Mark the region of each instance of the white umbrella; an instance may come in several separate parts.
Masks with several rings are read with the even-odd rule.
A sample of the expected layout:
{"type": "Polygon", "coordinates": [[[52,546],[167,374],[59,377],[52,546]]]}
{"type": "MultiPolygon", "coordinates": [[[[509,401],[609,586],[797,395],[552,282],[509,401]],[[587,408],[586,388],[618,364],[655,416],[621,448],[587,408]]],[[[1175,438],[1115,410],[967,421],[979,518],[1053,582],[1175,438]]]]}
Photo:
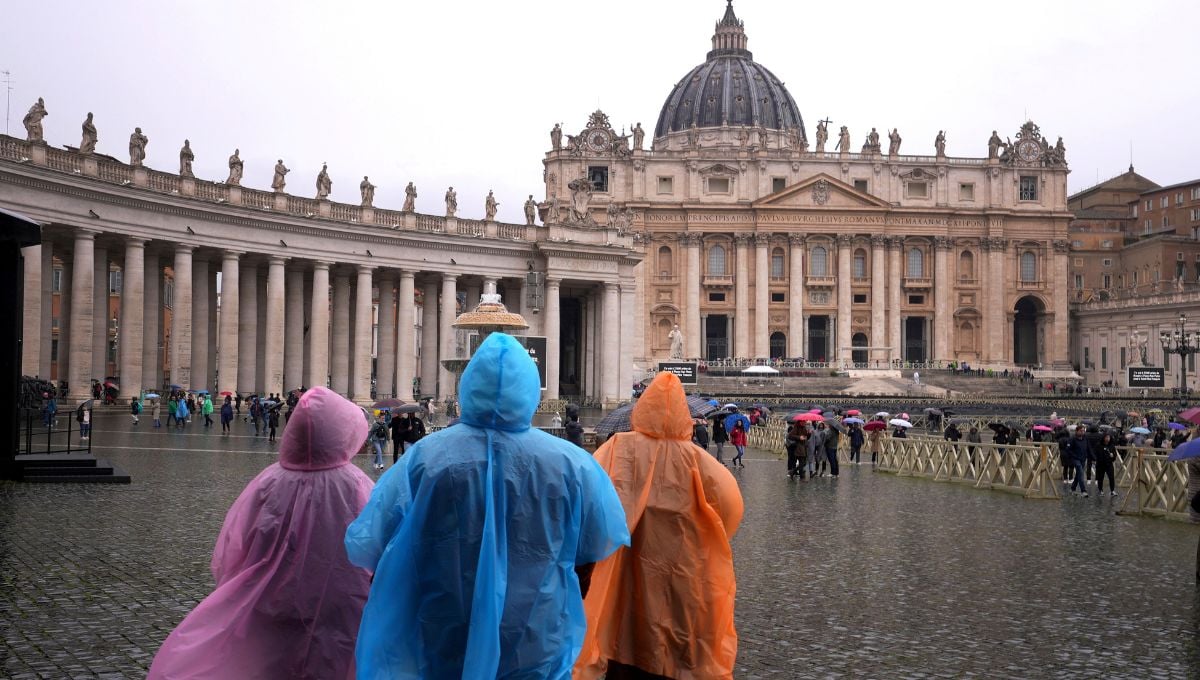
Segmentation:
{"type": "Polygon", "coordinates": [[[911,428],[912,424],[908,421],[899,418],[895,418],[889,421],[890,425],[903,428],[911,428]]]}
{"type": "Polygon", "coordinates": [[[882,411],[877,413],[876,412],[875,417],[887,418],[891,415],[889,413],[885,411],[882,411]]]}
{"type": "Polygon", "coordinates": [[[780,373],[779,371],[771,367],[758,365],[760,366],[752,366],[741,371],[742,374],[763,375],[776,375],[780,373]]]}

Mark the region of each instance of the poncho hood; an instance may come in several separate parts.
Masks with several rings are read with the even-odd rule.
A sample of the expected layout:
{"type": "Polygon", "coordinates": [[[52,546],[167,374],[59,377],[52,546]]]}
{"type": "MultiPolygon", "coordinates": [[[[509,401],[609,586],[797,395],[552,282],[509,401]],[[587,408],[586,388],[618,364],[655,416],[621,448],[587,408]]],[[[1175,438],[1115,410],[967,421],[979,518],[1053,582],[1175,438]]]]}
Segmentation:
{"type": "Polygon", "coordinates": [[[366,439],[368,427],[363,409],[325,387],[315,387],[307,390],[299,400],[282,438],[280,450],[280,465],[286,469],[312,471],[332,468],[347,464],[362,447],[366,439]]]}
{"type": "Polygon", "coordinates": [[[461,422],[476,427],[513,432],[528,430],[540,399],[540,381],[536,367],[526,350],[511,336],[501,333],[492,333],[478,349],[465,370],[460,386],[461,422]]]}
{"type": "Polygon", "coordinates": [[[686,401],[686,396],[679,378],[673,373],[661,372],[653,380],[638,400],[633,410],[631,418],[633,430],[658,439],[692,440],[693,424],[686,401]]]}

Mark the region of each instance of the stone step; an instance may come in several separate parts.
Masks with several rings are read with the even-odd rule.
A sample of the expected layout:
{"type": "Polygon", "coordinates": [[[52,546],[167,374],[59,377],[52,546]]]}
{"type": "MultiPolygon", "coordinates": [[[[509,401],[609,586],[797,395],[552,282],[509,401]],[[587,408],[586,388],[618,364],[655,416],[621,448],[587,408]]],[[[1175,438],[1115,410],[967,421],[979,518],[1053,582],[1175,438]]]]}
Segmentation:
{"type": "Polygon", "coordinates": [[[128,473],[105,460],[88,455],[63,455],[41,454],[16,457],[13,463],[10,476],[18,481],[44,483],[130,483],[131,479],[128,473]]]}

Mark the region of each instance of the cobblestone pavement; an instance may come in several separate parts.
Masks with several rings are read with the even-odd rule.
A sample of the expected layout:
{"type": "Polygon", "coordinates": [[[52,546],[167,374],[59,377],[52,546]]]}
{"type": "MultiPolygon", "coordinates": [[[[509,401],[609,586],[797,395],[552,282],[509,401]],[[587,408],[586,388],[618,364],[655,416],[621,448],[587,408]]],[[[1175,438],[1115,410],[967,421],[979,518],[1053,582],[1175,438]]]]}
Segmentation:
{"type": "MultiPolygon", "coordinates": [[[[736,471],[746,499],[746,518],[733,544],[738,572],[737,626],[740,638],[737,678],[821,678],[835,676],[906,678],[953,677],[1023,678],[1196,677],[1200,670],[1200,597],[1191,577],[1198,530],[1189,524],[1116,516],[1111,498],[1030,501],[1011,495],[870,472],[869,466],[850,466],[838,480],[790,481],[775,458],[752,451],[745,469],[736,471]]],[[[126,417],[106,414],[96,419],[96,453],[121,465],[134,476],[132,485],[0,485],[0,676],[7,678],[142,677],[164,637],[212,588],[208,559],[225,512],[247,481],[275,459],[274,448],[242,424],[229,438],[193,424],[183,433],[130,426],[126,417]]],[[[356,462],[371,475],[366,455],[356,462]]]]}

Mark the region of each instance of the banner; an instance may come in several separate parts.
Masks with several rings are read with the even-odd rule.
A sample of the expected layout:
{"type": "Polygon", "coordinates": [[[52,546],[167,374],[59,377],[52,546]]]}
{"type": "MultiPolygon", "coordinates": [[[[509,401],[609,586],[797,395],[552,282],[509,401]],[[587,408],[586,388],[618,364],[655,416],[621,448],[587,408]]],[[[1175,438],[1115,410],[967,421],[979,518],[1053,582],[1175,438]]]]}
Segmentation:
{"type": "Polygon", "coordinates": [[[1139,367],[1127,366],[1128,376],[1128,387],[1135,388],[1161,388],[1165,386],[1165,369],[1161,367],[1149,367],[1145,366],[1139,367]]]}
{"type": "Polygon", "coordinates": [[[684,385],[696,385],[698,380],[697,373],[697,364],[694,362],[659,362],[658,369],[660,372],[667,371],[675,374],[684,385]]]}

